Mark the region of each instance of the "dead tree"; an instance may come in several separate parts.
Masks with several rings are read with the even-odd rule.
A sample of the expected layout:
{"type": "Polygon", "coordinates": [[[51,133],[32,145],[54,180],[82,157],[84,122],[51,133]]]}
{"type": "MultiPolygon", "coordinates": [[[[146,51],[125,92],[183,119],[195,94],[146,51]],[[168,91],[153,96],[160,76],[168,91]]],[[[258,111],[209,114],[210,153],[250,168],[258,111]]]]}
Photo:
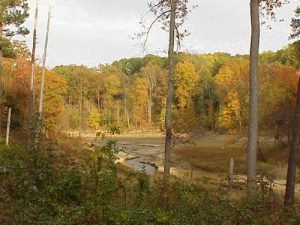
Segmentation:
{"type": "Polygon", "coordinates": [[[299,143],[300,131],[300,80],[299,78],[298,85],[297,97],[295,113],[294,125],[292,133],[292,138],[290,148],[287,176],[286,186],[285,197],[284,202],[286,206],[294,203],[295,188],[296,180],[297,159],[297,152],[299,143]]]}
{"type": "Polygon", "coordinates": [[[31,67],[32,65],[31,72],[30,85],[29,96],[28,115],[28,137],[29,141],[31,139],[30,130],[31,129],[30,127],[32,122],[32,118],[34,113],[34,95],[35,95],[34,91],[35,87],[34,88],[35,72],[35,54],[36,50],[37,32],[37,27],[38,9],[38,0],[36,3],[36,7],[34,21],[33,41],[33,44],[31,58],[31,67]]]}

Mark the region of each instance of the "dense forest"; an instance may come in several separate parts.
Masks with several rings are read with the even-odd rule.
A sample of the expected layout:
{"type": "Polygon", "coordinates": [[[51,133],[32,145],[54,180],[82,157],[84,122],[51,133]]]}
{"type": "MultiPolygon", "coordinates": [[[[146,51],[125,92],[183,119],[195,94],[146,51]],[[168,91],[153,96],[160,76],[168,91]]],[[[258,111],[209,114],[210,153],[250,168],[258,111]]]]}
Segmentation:
{"type": "MultiPolygon", "coordinates": [[[[144,130],[153,129],[159,131],[164,131],[164,122],[166,91],[167,59],[159,56],[149,55],[142,58],[121,59],[109,65],[100,65],[95,68],[89,68],[83,65],[75,65],[59,66],[47,71],[44,109],[45,115],[45,129],[49,134],[65,130],[80,130],[84,132],[96,130],[106,130],[113,126],[119,127],[123,130],[144,130]]],[[[200,54],[177,53],[176,60],[174,85],[175,89],[174,98],[174,128],[176,133],[188,133],[200,128],[220,132],[228,132],[245,135],[248,121],[248,79],[249,61],[247,55],[231,55],[226,53],[200,54]]],[[[267,133],[274,136],[289,136],[292,126],[293,110],[295,103],[298,76],[297,71],[300,67],[299,54],[300,42],[296,42],[277,52],[265,52],[260,54],[259,75],[260,103],[259,107],[260,115],[259,129],[262,134],[267,133]]],[[[5,58],[3,74],[5,105],[13,107],[16,116],[12,118],[12,128],[26,128],[28,113],[28,92],[31,70],[29,51],[16,44],[14,47],[17,57],[13,59],[5,58]]],[[[36,75],[36,100],[39,99],[41,68],[37,67],[36,75]]]]}
{"type": "MultiPolygon", "coordinates": [[[[146,54],[142,57],[125,58],[93,67],[82,65],[63,65],[46,68],[48,38],[50,26],[51,14],[49,9],[47,32],[43,57],[41,61],[35,57],[36,40],[36,20],[33,35],[32,51],[26,42],[13,39],[17,35],[29,35],[28,30],[23,25],[29,15],[29,6],[26,0],[11,1],[1,1],[0,34],[0,218],[0,224],[105,224],[110,225],[125,224],[181,224],[279,224],[295,225],[300,223],[299,170],[299,156],[298,149],[300,134],[300,92],[299,73],[300,67],[299,6],[291,23],[291,43],[277,51],[259,52],[259,40],[260,14],[272,19],[276,17],[273,9],[285,6],[286,2],[275,0],[250,0],[252,33],[250,55],[233,55],[225,52],[207,53],[191,53],[176,51],[174,47],[187,35],[179,31],[190,11],[187,0],[168,0],[152,1],[148,6],[155,18],[154,22],[161,22],[163,30],[167,30],[170,38],[168,56],[146,54]],[[163,138],[163,155],[161,171],[157,162],[138,162],[155,167],[156,173],[149,175],[145,168],[138,170],[118,161],[126,151],[127,142],[135,142],[142,136],[142,143],[136,151],[143,151],[152,136],[163,138]],[[216,147],[197,145],[198,138],[210,134],[217,138],[224,138],[224,145],[216,147]],[[190,171],[185,176],[178,176],[172,171],[180,161],[178,157],[189,164],[190,171]],[[219,165],[206,165],[192,161],[205,156],[201,153],[205,150],[212,164],[224,161],[219,165]],[[285,196],[275,184],[279,179],[284,180],[285,196]],[[274,173],[277,166],[289,171],[283,175],[274,173]],[[181,149],[186,147],[198,150],[188,156],[189,152],[181,149]],[[233,171],[233,157],[236,157],[236,172],[233,171]],[[202,175],[193,179],[194,170],[202,175]],[[230,159],[229,171],[226,163],[230,159]],[[234,173],[240,177],[234,178],[234,173]]],[[[152,25],[139,35],[145,37],[145,44],[152,25]]],[[[139,158],[133,154],[124,161],[139,158]]],[[[35,20],[38,19],[38,3],[35,12],[35,20]]],[[[157,147],[158,143],[151,143],[150,147],[157,147]]]]}

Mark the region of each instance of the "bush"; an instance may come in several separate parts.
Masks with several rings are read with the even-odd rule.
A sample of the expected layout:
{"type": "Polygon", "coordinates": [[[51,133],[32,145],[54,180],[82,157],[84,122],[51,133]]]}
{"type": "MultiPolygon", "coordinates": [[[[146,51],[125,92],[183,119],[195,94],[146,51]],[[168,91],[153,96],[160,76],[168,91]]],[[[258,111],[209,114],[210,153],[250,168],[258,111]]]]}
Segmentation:
{"type": "Polygon", "coordinates": [[[112,126],[110,127],[109,128],[109,133],[113,134],[111,135],[120,134],[121,132],[120,127],[116,126],[112,126]]]}

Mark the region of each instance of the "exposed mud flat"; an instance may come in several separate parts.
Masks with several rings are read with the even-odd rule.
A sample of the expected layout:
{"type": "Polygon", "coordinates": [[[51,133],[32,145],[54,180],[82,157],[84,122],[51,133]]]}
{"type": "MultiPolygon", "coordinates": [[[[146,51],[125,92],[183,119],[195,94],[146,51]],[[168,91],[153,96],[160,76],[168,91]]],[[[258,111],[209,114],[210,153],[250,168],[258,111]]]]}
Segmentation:
{"type": "MultiPolygon", "coordinates": [[[[164,148],[164,136],[160,135],[136,136],[125,136],[113,136],[109,137],[105,140],[91,141],[95,146],[103,146],[107,140],[116,140],[119,147],[123,147],[125,149],[125,153],[123,152],[118,155],[118,161],[130,167],[136,171],[143,171],[150,176],[158,172],[163,172],[164,148]]],[[[200,181],[207,177],[215,183],[224,182],[226,174],[218,174],[214,172],[210,172],[195,168],[193,168],[188,162],[181,159],[179,155],[173,153],[171,159],[171,174],[192,181],[200,181]]],[[[209,134],[204,136],[202,135],[193,140],[194,146],[204,147],[216,147],[222,149],[226,146],[227,139],[227,135],[221,135],[209,134]]],[[[277,179],[274,182],[274,188],[283,193],[285,186],[285,180],[277,179]]],[[[240,175],[238,179],[246,180],[246,175],[240,175]]],[[[237,144],[242,146],[245,140],[241,140],[237,144]]],[[[295,191],[300,192],[300,185],[298,184],[295,191]]],[[[187,144],[181,144],[176,147],[184,146],[187,144]]]]}
{"type": "MultiPolygon", "coordinates": [[[[107,140],[111,140],[116,140],[119,147],[123,147],[126,153],[121,153],[117,156],[119,157],[118,161],[127,165],[136,171],[144,171],[150,175],[154,174],[156,171],[163,172],[164,150],[164,145],[165,141],[163,135],[134,136],[120,136],[113,136],[109,137],[105,140],[91,141],[94,145],[99,146],[103,146],[107,140]]],[[[177,176],[185,176],[190,173],[192,169],[189,163],[183,160],[177,155],[173,153],[171,159],[171,174],[177,176]]],[[[215,137],[208,135],[205,137],[198,138],[195,142],[196,145],[202,144],[208,144],[220,146],[224,143],[225,137],[221,136],[214,140],[215,137]]],[[[206,172],[205,175],[209,175],[206,172]]]]}

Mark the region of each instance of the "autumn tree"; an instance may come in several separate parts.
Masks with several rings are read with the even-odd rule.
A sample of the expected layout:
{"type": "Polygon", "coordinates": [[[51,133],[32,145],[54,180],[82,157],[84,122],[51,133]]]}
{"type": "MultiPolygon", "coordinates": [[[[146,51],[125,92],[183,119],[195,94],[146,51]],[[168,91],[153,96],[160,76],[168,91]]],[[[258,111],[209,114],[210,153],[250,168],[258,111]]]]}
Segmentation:
{"type": "Polygon", "coordinates": [[[23,126],[27,118],[25,112],[26,110],[28,93],[26,91],[28,87],[28,83],[26,79],[29,78],[30,68],[26,60],[21,57],[19,57],[15,60],[4,59],[3,66],[4,69],[3,74],[3,91],[4,89],[3,95],[6,100],[6,105],[13,108],[14,115],[12,118],[12,128],[19,127],[24,128],[23,126]]]}
{"type": "MultiPolygon", "coordinates": [[[[272,131],[275,139],[278,143],[282,145],[286,144],[280,137],[289,137],[291,129],[293,122],[293,110],[295,102],[295,94],[297,90],[297,79],[298,81],[297,70],[293,67],[288,65],[284,65],[277,62],[269,63],[261,62],[259,68],[259,90],[261,98],[259,105],[259,109],[260,113],[259,118],[259,125],[260,129],[264,130],[268,130],[272,131]]],[[[275,146],[278,147],[283,147],[281,146],[275,146]]]]}
{"type": "Polygon", "coordinates": [[[267,51],[269,52],[264,52],[260,54],[260,61],[263,63],[280,63],[284,65],[288,65],[294,67],[298,69],[300,68],[300,40],[288,45],[282,49],[279,50],[275,52],[267,51]]]}
{"type": "MultiPolygon", "coordinates": [[[[4,102],[3,101],[3,97],[2,95],[3,91],[2,84],[3,62],[3,50],[5,49],[5,45],[9,41],[5,38],[14,36],[18,34],[22,34],[23,35],[28,34],[28,30],[22,26],[28,16],[29,16],[28,11],[28,5],[27,0],[2,0],[0,7],[0,103],[4,102]]],[[[1,126],[1,108],[0,110],[0,128],[1,126]]]]}
{"type": "MultiPolygon", "coordinates": [[[[43,109],[44,125],[44,129],[47,135],[48,135],[57,131],[61,128],[59,120],[59,116],[63,111],[64,104],[63,97],[67,90],[66,81],[55,73],[55,72],[47,70],[45,74],[45,81],[44,98],[43,109]]],[[[37,75],[36,73],[37,78],[36,83],[40,85],[41,79],[41,71],[37,69],[37,75]]]]}
{"type": "Polygon", "coordinates": [[[110,126],[114,124],[115,125],[119,125],[120,121],[120,114],[122,95],[122,87],[121,82],[122,74],[116,67],[112,66],[102,66],[100,69],[100,74],[102,90],[103,90],[101,98],[103,102],[103,104],[105,123],[110,126]]]}
{"type": "Polygon", "coordinates": [[[248,61],[242,58],[238,58],[240,59],[231,60],[227,62],[224,66],[220,68],[219,73],[215,77],[216,88],[216,92],[218,96],[220,101],[219,122],[219,127],[226,130],[241,133],[243,126],[245,123],[245,117],[247,114],[245,111],[246,102],[247,98],[248,85],[247,84],[248,80],[247,76],[248,66],[248,61]]]}
{"type": "Polygon", "coordinates": [[[195,68],[192,63],[186,62],[180,62],[176,64],[174,81],[175,93],[174,93],[176,101],[178,108],[182,109],[188,106],[191,102],[191,97],[192,93],[195,88],[198,79],[195,68]]]}
{"type": "Polygon", "coordinates": [[[173,115],[174,115],[173,123],[174,125],[174,132],[176,132],[178,137],[182,134],[190,134],[199,124],[200,119],[198,115],[196,115],[195,106],[193,99],[194,93],[196,89],[199,78],[196,69],[192,63],[186,61],[182,61],[177,63],[175,67],[174,84],[174,100],[175,106],[173,115]]]}
{"type": "MultiPolygon", "coordinates": [[[[14,109],[14,117],[12,117],[12,126],[18,128],[24,129],[28,115],[28,100],[29,94],[28,90],[30,85],[31,65],[29,61],[21,56],[20,56],[15,60],[4,59],[4,74],[3,79],[5,86],[5,90],[6,104],[14,109]]],[[[60,127],[60,115],[64,107],[64,103],[63,99],[67,88],[67,82],[63,78],[53,71],[46,70],[45,82],[44,107],[45,130],[48,135],[55,133],[60,127]]],[[[41,77],[42,69],[37,66],[37,75],[35,81],[37,84],[41,84],[41,77]]],[[[36,86],[35,92],[39,93],[40,87],[36,86]]]]}
{"type": "Polygon", "coordinates": [[[192,92],[192,99],[196,116],[200,119],[199,124],[205,128],[215,130],[217,127],[219,100],[216,91],[216,86],[214,78],[218,74],[219,70],[231,57],[229,54],[222,53],[206,54],[195,54],[179,53],[177,55],[178,61],[183,61],[192,63],[196,70],[197,76],[196,86],[192,92]]]}
{"type": "Polygon", "coordinates": [[[91,109],[89,113],[88,122],[90,128],[95,130],[99,128],[100,126],[100,120],[101,122],[100,116],[101,116],[99,112],[98,113],[98,109],[94,107],[94,108],[91,109]]]}
{"type": "Polygon", "coordinates": [[[161,66],[156,63],[152,62],[149,62],[146,66],[142,67],[139,76],[145,78],[146,78],[147,82],[146,83],[148,91],[148,104],[147,102],[148,107],[147,111],[148,117],[148,122],[151,124],[153,121],[153,108],[157,105],[154,103],[157,103],[157,98],[161,97],[165,93],[159,93],[160,88],[161,90],[161,85],[163,81],[164,78],[165,80],[165,70],[161,68],[161,66]]]}
{"type": "Polygon", "coordinates": [[[133,91],[134,95],[133,106],[133,118],[134,116],[135,124],[136,128],[142,129],[142,127],[146,124],[148,117],[147,119],[148,101],[148,92],[149,90],[148,85],[149,87],[148,79],[144,77],[138,77],[134,80],[133,87],[134,87],[132,91],[133,91]]]}
{"type": "Polygon", "coordinates": [[[99,109],[98,101],[100,93],[99,87],[101,83],[100,80],[100,76],[95,70],[82,65],[81,66],[73,65],[69,65],[65,66],[59,66],[54,68],[53,71],[60,75],[60,76],[66,80],[67,84],[67,92],[63,95],[66,108],[66,113],[68,116],[67,121],[70,121],[71,128],[75,128],[75,124],[77,124],[77,129],[87,128],[88,124],[87,118],[89,110],[96,105],[99,109]],[[91,104],[95,104],[92,107],[91,104]]]}

